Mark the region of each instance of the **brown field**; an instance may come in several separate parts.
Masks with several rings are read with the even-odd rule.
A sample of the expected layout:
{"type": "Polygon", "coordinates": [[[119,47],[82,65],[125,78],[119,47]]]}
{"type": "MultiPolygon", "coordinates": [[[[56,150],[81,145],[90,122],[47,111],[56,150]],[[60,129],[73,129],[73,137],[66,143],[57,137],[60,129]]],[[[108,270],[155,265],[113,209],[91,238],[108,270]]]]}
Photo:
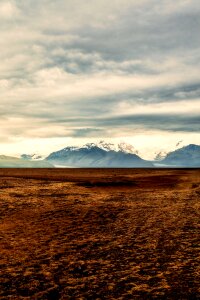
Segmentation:
{"type": "Polygon", "coordinates": [[[54,169],[45,170],[31,169],[0,169],[0,299],[52,299],[83,299],[87,300],[104,299],[200,299],[200,170],[166,169],[161,170],[117,169],[54,169]]]}

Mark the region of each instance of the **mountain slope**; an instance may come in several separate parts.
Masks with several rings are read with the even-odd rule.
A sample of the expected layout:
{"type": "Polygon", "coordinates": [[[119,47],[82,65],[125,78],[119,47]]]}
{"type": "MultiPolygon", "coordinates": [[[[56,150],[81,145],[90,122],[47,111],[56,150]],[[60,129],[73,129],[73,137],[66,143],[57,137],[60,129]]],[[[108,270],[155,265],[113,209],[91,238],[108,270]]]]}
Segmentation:
{"type": "Polygon", "coordinates": [[[155,154],[154,161],[158,162],[164,160],[166,158],[167,154],[170,154],[168,153],[173,152],[180,149],[184,146],[183,144],[184,142],[185,141],[181,140],[177,142],[174,148],[171,148],[171,152],[169,149],[168,151],[163,149],[161,149],[157,152],[155,152],[155,154]]]}
{"type": "Polygon", "coordinates": [[[104,145],[91,143],[92,144],[87,144],[81,147],[68,147],[56,152],[51,153],[46,159],[55,165],[59,165],[75,167],[153,167],[152,163],[144,160],[135,154],[129,153],[122,151],[118,148],[115,150],[113,150],[114,146],[111,147],[109,144],[104,145]]]}
{"type": "Polygon", "coordinates": [[[53,165],[45,160],[41,161],[30,161],[8,156],[0,155],[0,168],[52,168],[53,166],[53,165]]]}
{"type": "Polygon", "coordinates": [[[198,145],[190,144],[190,145],[183,147],[177,150],[171,152],[166,155],[165,160],[164,158],[161,162],[164,164],[177,166],[188,167],[200,167],[200,146],[198,145]]]}

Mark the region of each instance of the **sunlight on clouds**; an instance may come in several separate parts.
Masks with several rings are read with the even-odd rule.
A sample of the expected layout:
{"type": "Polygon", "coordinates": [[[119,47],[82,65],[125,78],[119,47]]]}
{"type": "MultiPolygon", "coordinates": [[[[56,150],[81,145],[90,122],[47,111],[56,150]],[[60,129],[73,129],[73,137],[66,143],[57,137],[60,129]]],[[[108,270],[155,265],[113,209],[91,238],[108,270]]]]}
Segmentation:
{"type": "Polygon", "coordinates": [[[17,16],[19,14],[19,10],[13,1],[12,2],[10,1],[3,1],[1,2],[0,3],[0,18],[3,19],[10,19],[17,16]]]}
{"type": "Polygon", "coordinates": [[[200,104],[200,9],[198,0],[166,0],[159,2],[155,0],[114,0],[110,2],[106,0],[87,1],[75,0],[42,1],[36,0],[4,1],[0,1],[0,53],[1,57],[0,72],[0,126],[1,146],[9,151],[14,151],[25,145],[29,148],[28,144],[32,145],[32,139],[45,145],[59,141],[73,143],[95,139],[99,136],[104,139],[111,137],[115,139],[126,139],[144,148],[147,153],[152,145],[150,138],[154,139],[156,144],[161,146],[162,136],[166,137],[166,143],[170,144],[181,136],[187,141],[199,143],[197,138],[199,130],[200,104]]]}

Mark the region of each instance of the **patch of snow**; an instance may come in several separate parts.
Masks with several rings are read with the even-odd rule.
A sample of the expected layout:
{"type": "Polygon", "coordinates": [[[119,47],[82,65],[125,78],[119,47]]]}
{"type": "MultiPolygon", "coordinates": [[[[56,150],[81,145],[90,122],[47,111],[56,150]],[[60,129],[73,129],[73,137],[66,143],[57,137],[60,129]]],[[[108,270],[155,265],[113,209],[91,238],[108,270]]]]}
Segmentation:
{"type": "Polygon", "coordinates": [[[102,140],[100,142],[96,143],[88,143],[84,145],[79,147],[77,146],[70,146],[63,149],[66,151],[76,151],[83,148],[87,149],[91,149],[96,147],[105,151],[113,151],[117,152],[122,151],[120,152],[135,154],[139,154],[137,150],[130,144],[128,144],[124,142],[118,143],[120,144],[109,143],[102,140]]]}

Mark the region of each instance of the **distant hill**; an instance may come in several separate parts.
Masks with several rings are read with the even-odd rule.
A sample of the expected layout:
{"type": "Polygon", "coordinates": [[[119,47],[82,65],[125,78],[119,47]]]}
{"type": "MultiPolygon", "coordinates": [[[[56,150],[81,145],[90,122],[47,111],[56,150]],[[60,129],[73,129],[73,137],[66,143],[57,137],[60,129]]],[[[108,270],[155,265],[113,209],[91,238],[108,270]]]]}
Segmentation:
{"type": "Polygon", "coordinates": [[[191,145],[186,146],[171,152],[167,154],[165,158],[161,161],[162,164],[178,166],[183,167],[200,167],[200,147],[199,145],[189,144],[191,145]]]}
{"type": "Polygon", "coordinates": [[[122,144],[117,145],[117,147],[114,147],[113,144],[106,144],[101,141],[99,144],[90,143],[85,145],[81,147],[67,147],[59,151],[51,153],[46,159],[53,164],[57,166],[80,167],[117,167],[121,168],[136,167],[153,167],[153,164],[151,162],[141,159],[138,155],[134,153],[134,149],[128,145],[122,144]]]}
{"type": "Polygon", "coordinates": [[[32,161],[24,160],[19,158],[2,155],[0,155],[0,168],[52,168],[53,166],[53,165],[45,160],[37,161],[32,161]]]}

